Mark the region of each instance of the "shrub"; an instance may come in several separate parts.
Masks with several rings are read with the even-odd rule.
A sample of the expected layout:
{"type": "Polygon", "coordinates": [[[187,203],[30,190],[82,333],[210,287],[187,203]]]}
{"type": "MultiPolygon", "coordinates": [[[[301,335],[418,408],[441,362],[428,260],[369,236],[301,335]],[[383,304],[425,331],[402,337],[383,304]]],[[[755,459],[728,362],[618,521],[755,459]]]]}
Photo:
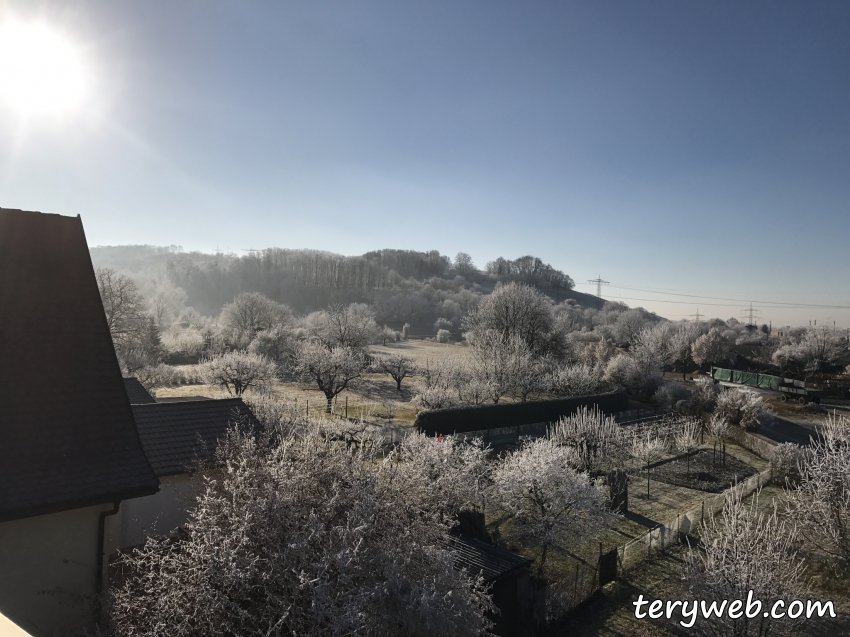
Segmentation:
{"type": "Polygon", "coordinates": [[[768,459],[773,470],[773,481],[779,484],[787,484],[790,486],[796,486],[800,478],[800,467],[808,460],[810,453],[804,448],[793,443],[786,442],[776,445],[772,450],[768,459]]]}
{"type": "Polygon", "coordinates": [[[445,329],[441,329],[437,331],[436,340],[439,343],[447,343],[451,342],[452,338],[451,336],[451,332],[445,329]]]}
{"type": "Polygon", "coordinates": [[[664,383],[653,395],[653,401],[663,408],[673,410],[677,405],[681,401],[689,402],[694,394],[686,387],[679,383],[664,383]]]}

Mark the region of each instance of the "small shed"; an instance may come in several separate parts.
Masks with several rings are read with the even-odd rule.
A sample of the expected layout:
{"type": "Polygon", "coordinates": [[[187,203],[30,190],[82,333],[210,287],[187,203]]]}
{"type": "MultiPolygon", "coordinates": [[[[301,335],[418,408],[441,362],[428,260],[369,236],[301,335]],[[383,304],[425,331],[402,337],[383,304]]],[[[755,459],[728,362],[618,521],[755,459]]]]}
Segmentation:
{"type": "Polygon", "coordinates": [[[493,633],[502,637],[519,637],[526,634],[531,611],[531,588],[528,567],[531,560],[491,543],[461,533],[452,537],[450,548],[456,553],[455,567],[466,571],[473,575],[481,575],[489,586],[497,614],[491,618],[494,622],[493,633]]]}

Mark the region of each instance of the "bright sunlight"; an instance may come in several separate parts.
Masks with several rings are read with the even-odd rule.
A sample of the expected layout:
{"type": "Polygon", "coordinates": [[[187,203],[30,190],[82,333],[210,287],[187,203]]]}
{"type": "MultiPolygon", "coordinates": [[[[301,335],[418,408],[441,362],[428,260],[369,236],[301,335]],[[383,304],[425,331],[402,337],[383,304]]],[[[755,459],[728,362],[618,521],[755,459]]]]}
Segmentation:
{"type": "Polygon", "coordinates": [[[86,75],[83,62],[77,47],[62,34],[41,23],[24,23],[13,20],[0,24],[0,101],[25,116],[41,113],[60,113],[69,111],[80,104],[86,92],[86,75]]]}

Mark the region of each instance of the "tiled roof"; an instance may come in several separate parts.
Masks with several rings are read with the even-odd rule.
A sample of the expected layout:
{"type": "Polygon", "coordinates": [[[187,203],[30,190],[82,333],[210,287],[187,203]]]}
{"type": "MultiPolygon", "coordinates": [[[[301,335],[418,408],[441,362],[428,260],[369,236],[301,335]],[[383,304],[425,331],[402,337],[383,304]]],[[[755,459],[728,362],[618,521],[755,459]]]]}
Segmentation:
{"type": "Polygon", "coordinates": [[[234,420],[236,412],[245,416],[252,427],[259,428],[259,423],[240,398],[230,398],[133,405],[133,410],[145,452],[157,475],[161,477],[187,472],[198,460],[209,461],[215,450],[218,439],[224,434],[234,420]]]}
{"type": "Polygon", "coordinates": [[[156,401],[140,382],[136,377],[125,377],[123,380],[128,397],[131,404],[142,404],[155,403],[156,401]]]}
{"type": "Polygon", "coordinates": [[[0,521],[104,503],[156,492],[159,484],[143,452],[106,321],[80,218],[0,208],[0,521]]]}
{"type": "Polygon", "coordinates": [[[514,553],[491,543],[485,542],[462,534],[458,536],[450,536],[450,548],[456,553],[455,562],[455,568],[464,569],[474,576],[481,574],[485,581],[489,583],[497,581],[529,564],[531,560],[514,553]]]}

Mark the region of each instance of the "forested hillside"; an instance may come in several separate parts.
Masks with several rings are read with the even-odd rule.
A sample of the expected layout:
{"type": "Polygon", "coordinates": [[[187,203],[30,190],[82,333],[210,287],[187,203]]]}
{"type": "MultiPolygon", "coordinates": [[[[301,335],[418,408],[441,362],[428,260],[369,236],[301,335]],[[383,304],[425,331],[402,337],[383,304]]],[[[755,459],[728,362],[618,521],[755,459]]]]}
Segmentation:
{"type": "Polygon", "coordinates": [[[437,251],[387,250],[372,251],[360,256],[345,256],[317,250],[295,250],[272,248],[243,255],[184,252],[176,247],[134,246],[92,247],[92,258],[96,267],[107,267],[133,277],[147,298],[166,295],[181,296],[184,304],[207,316],[217,316],[224,305],[241,292],[259,292],[301,314],[325,308],[332,303],[367,303],[374,309],[377,322],[398,328],[408,322],[416,329],[428,329],[441,317],[459,328],[460,319],[500,282],[516,281],[534,286],[557,303],[572,299],[585,308],[601,309],[604,303],[601,299],[574,291],[573,278],[530,255],[513,260],[499,258],[479,270],[463,252],[453,260],[437,251]]]}

